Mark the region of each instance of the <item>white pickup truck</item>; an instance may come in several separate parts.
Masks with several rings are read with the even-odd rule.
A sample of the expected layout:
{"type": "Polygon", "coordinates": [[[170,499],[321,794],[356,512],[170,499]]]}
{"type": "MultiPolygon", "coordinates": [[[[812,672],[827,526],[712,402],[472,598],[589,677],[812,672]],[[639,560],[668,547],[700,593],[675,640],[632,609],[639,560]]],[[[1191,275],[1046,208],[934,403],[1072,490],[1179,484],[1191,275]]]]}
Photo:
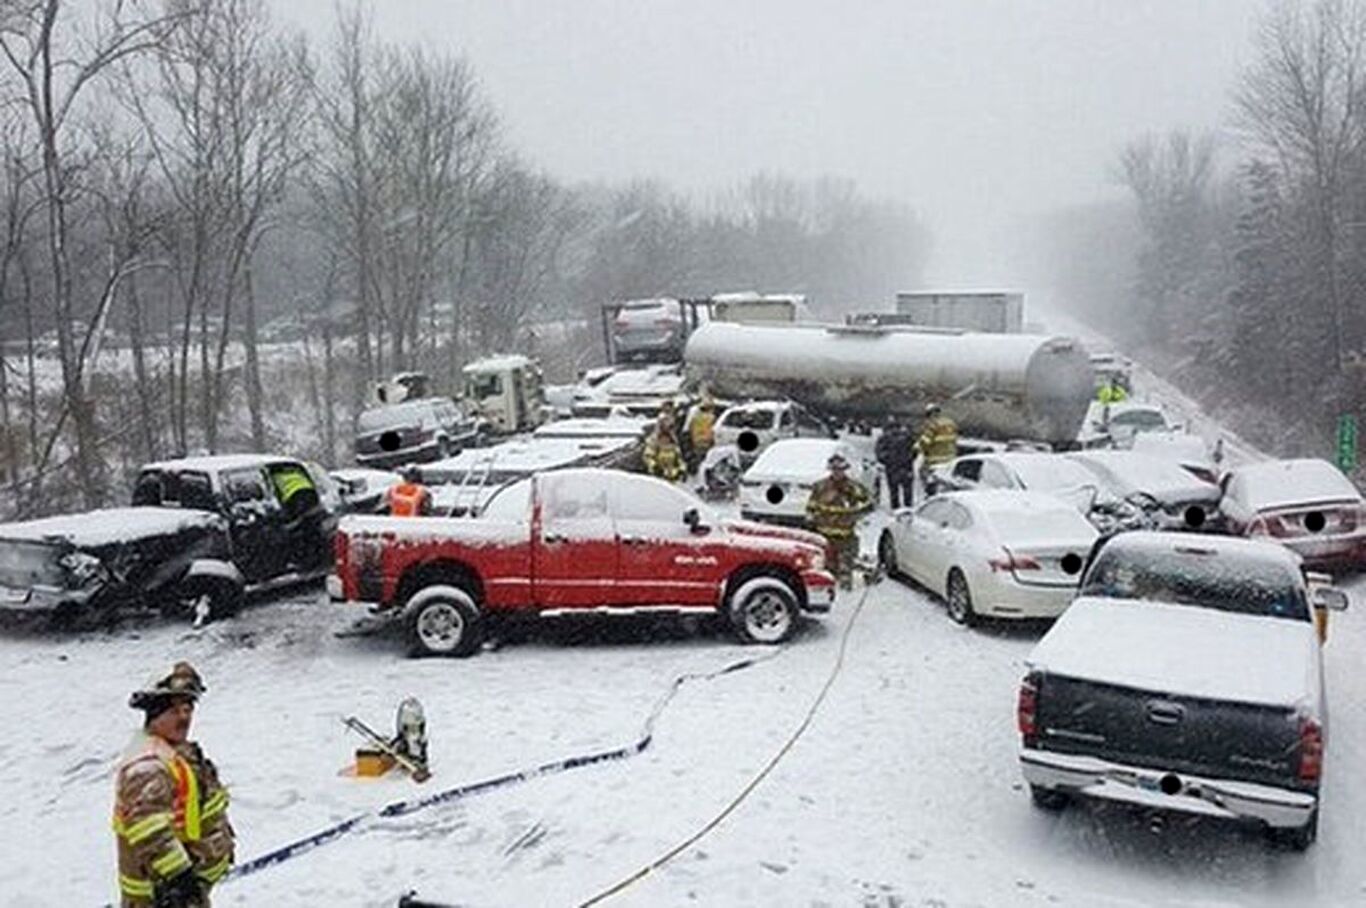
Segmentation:
{"type": "Polygon", "coordinates": [[[1259,823],[1277,840],[1302,851],[1316,838],[1326,727],[1321,648],[1314,610],[1346,608],[1345,593],[1322,585],[1310,592],[1298,556],[1267,543],[1179,533],[1133,532],[1112,537],[1092,558],[1075,601],[1030,654],[1017,705],[1021,767],[1036,806],[1059,810],[1072,795],[1126,802],[1151,811],[1174,811],[1259,823]]]}

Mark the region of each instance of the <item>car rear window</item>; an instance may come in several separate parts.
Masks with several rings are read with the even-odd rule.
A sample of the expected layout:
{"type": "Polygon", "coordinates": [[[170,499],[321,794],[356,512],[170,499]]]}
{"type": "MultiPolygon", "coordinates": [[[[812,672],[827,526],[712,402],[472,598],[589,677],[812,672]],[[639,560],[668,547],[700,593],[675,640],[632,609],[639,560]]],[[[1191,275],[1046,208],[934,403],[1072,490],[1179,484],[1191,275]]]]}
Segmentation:
{"type": "Polygon", "coordinates": [[[1110,545],[1102,551],[1086,575],[1080,593],[1084,596],[1149,600],[1252,615],[1308,620],[1309,613],[1303,590],[1290,568],[1277,561],[1234,552],[1216,552],[1196,546],[1138,547],[1110,545]]]}
{"type": "Polygon", "coordinates": [[[741,410],[728,412],[723,421],[725,426],[742,429],[767,430],[772,428],[774,424],[774,412],[767,410],[741,410]]]}

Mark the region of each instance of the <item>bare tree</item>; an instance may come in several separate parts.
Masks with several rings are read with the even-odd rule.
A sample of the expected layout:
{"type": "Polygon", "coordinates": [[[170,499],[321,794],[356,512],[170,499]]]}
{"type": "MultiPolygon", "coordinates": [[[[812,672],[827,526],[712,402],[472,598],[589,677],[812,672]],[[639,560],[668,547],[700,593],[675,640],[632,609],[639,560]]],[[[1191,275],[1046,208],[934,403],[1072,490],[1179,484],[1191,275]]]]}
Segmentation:
{"type": "Polygon", "coordinates": [[[1305,191],[1312,217],[1313,250],[1322,282],[1321,290],[1332,322],[1331,352],[1335,362],[1342,366],[1345,351],[1358,343],[1359,322],[1349,314],[1341,282],[1342,218],[1346,174],[1366,140],[1366,5],[1359,0],[1319,0],[1311,6],[1282,1],[1264,21],[1256,39],[1256,59],[1234,94],[1239,123],[1256,149],[1277,163],[1286,183],[1305,191]]]}
{"type": "MultiPolygon", "coordinates": [[[[76,428],[76,470],[86,504],[95,505],[102,495],[97,483],[96,422],[85,388],[86,357],[91,352],[90,333],[83,338],[73,337],[74,304],[71,260],[68,247],[68,210],[79,190],[79,168],[73,167],[66,138],[79,101],[105,72],[120,61],[159,47],[183,14],[135,13],[123,2],[104,3],[89,19],[92,34],[77,41],[76,24],[62,17],[67,7],[61,0],[34,0],[10,6],[0,23],[0,50],[23,89],[23,101],[32,116],[41,153],[46,204],[48,252],[63,385],[63,407],[52,436],[53,440],[69,412],[76,428]]],[[[90,321],[90,332],[103,322],[104,311],[98,311],[90,321]]]]}

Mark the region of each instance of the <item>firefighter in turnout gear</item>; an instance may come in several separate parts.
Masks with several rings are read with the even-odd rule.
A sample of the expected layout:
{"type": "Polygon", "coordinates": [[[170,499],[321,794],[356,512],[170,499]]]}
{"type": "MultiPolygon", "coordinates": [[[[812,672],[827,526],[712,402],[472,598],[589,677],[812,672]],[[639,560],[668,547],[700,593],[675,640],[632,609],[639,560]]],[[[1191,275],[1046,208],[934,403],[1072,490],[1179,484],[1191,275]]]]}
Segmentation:
{"type": "Polygon", "coordinates": [[[643,452],[644,465],[649,474],[673,482],[683,477],[685,471],[682,453],[677,436],[677,421],[672,401],[666,401],[662,407],[654,426],[645,440],[643,452]]]}
{"type": "Polygon", "coordinates": [[[694,465],[701,463],[714,444],[715,438],[714,430],[716,419],[714,403],[709,396],[704,396],[700,402],[690,415],[687,427],[691,450],[690,454],[694,465]]]}
{"type": "Polygon", "coordinates": [[[210,890],[228,871],[234,860],[234,834],[227,815],[228,795],[213,764],[188,736],[195,704],[206,689],[196,671],[186,662],[177,662],[168,676],[153,680],[130,696],[130,706],[145,711],[144,725],[121,757],[115,776],[115,803],[112,823],[117,842],[119,884],[122,908],[208,908],[210,890]]]}
{"type": "Polygon", "coordinates": [[[949,462],[957,456],[958,432],[957,424],[949,417],[943,414],[939,404],[931,404],[926,407],[926,421],[914,446],[915,452],[923,458],[923,466],[930,467],[949,462]]]}
{"type": "Polygon", "coordinates": [[[430,491],[422,484],[420,470],[413,465],[404,469],[403,473],[404,481],[390,488],[386,494],[389,505],[390,516],[429,516],[432,511],[432,497],[430,491]]]}
{"type": "Polygon", "coordinates": [[[1127,401],[1128,394],[1124,387],[1112,377],[1107,377],[1105,381],[1097,390],[1097,401],[1103,405],[1107,405],[1127,401]]]}
{"type": "Polygon", "coordinates": [[[858,539],[855,531],[860,517],[872,509],[873,503],[870,493],[859,483],[848,476],[848,461],[838,452],[828,459],[829,475],[814,486],[807,503],[807,518],[812,527],[825,538],[833,562],[832,569],[842,589],[851,589],[852,575],[858,553],[858,539]]]}

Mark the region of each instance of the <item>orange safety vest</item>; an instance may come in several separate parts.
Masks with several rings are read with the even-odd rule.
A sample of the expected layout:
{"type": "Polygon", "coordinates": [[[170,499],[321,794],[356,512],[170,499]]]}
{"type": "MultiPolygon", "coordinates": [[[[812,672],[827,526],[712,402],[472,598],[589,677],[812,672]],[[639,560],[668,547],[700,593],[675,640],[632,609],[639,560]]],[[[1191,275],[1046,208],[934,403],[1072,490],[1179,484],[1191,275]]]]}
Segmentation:
{"type": "Polygon", "coordinates": [[[416,483],[404,482],[393,487],[390,493],[390,515],[406,517],[420,516],[430,509],[430,494],[426,487],[416,483]]]}

